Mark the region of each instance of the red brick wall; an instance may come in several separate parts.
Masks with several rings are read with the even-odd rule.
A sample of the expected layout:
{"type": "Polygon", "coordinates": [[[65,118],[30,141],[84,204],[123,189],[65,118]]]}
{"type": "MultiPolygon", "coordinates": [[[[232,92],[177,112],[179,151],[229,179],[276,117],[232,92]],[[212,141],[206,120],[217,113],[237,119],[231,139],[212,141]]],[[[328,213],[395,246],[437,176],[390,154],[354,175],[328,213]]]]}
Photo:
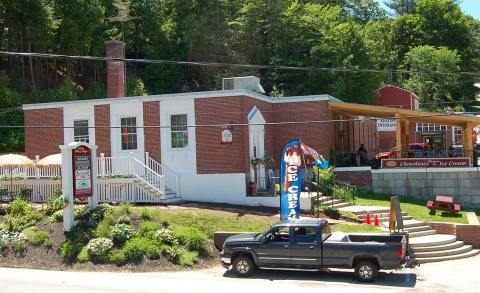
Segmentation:
{"type": "MultiPolygon", "coordinates": [[[[332,121],[327,123],[293,124],[273,125],[273,149],[274,157],[277,162],[282,148],[285,143],[294,138],[300,138],[306,144],[316,150],[326,158],[330,158],[330,147],[334,145],[335,141],[335,125],[332,121]]],[[[333,113],[328,107],[328,101],[316,101],[314,102],[282,103],[278,104],[273,104],[274,122],[295,121],[301,122],[308,121],[320,121],[333,119],[333,113]]]]}
{"type": "Polygon", "coordinates": [[[372,178],[371,171],[335,171],[335,179],[352,185],[370,188],[372,187],[372,178]]]}
{"type": "Polygon", "coordinates": [[[467,244],[471,245],[476,248],[480,248],[480,225],[453,224],[449,223],[444,223],[432,222],[428,224],[434,229],[438,231],[438,233],[445,234],[456,235],[457,240],[463,241],[467,244]]]}
{"type": "MultiPolygon", "coordinates": [[[[107,97],[110,98],[125,97],[125,62],[119,61],[113,61],[109,60],[107,63],[107,97]]],[[[108,41],[105,43],[106,47],[106,57],[125,58],[125,44],[120,41],[108,41]]]]}
{"type": "Polygon", "coordinates": [[[394,107],[408,109],[414,109],[414,100],[416,100],[416,97],[406,90],[392,86],[388,86],[388,85],[378,90],[377,105],[384,106],[394,107]]]}
{"type": "Polygon", "coordinates": [[[110,126],[110,105],[106,104],[106,105],[94,105],[95,127],[96,125],[95,132],[95,141],[98,147],[97,152],[98,157],[103,152],[107,157],[111,156],[110,135],[110,128],[104,126],[110,126]]]}
{"type": "Polygon", "coordinates": [[[24,126],[56,126],[59,128],[25,128],[25,152],[28,157],[32,158],[36,155],[42,157],[60,152],[59,145],[64,145],[63,112],[63,108],[47,108],[49,109],[28,110],[24,111],[24,126]]]}
{"type": "MultiPolygon", "coordinates": [[[[161,158],[160,135],[160,128],[154,128],[144,127],[145,147],[145,152],[149,152],[151,157],[159,162],[160,162],[161,158]]],[[[160,102],[156,101],[150,102],[143,102],[143,114],[144,126],[160,126],[160,102]]]]}

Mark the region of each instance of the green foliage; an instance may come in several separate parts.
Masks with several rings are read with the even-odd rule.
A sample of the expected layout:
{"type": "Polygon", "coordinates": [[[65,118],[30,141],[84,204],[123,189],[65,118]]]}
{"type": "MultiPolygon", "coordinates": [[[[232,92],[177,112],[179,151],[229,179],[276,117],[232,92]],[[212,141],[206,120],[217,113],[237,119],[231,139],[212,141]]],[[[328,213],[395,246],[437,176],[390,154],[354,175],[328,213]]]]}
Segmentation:
{"type": "Polygon", "coordinates": [[[178,240],[175,237],[175,236],[171,230],[167,228],[162,228],[158,230],[157,230],[155,234],[156,240],[157,238],[159,242],[169,245],[175,246],[178,244],[178,240]]]}
{"type": "Polygon", "coordinates": [[[33,226],[36,222],[42,218],[41,213],[35,210],[30,206],[28,202],[22,199],[16,199],[11,203],[7,209],[7,215],[5,220],[2,224],[2,227],[8,231],[12,232],[13,231],[21,231],[28,227],[33,226]]]}
{"type": "Polygon", "coordinates": [[[45,239],[44,243],[45,247],[49,248],[49,249],[53,248],[54,244],[53,240],[50,238],[46,238],[48,239],[45,239]]]}
{"type": "Polygon", "coordinates": [[[194,251],[199,251],[203,248],[207,241],[207,237],[203,232],[196,228],[192,227],[180,227],[174,230],[174,235],[180,244],[187,246],[189,250],[194,251]]]}
{"type": "Polygon", "coordinates": [[[148,221],[152,219],[151,212],[149,210],[145,209],[144,208],[141,212],[141,215],[140,215],[143,220],[148,221]]]}
{"type": "Polygon", "coordinates": [[[120,212],[124,214],[130,214],[130,210],[132,206],[132,204],[128,202],[124,202],[126,203],[121,203],[119,207],[120,212]]]}
{"type": "Polygon", "coordinates": [[[110,253],[110,261],[118,266],[120,266],[124,265],[128,262],[124,252],[123,250],[115,250],[110,253]]]}
{"type": "Polygon", "coordinates": [[[320,190],[324,195],[328,196],[332,194],[332,190],[333,188],[335,175],[333,171],[334,168],[335,167],[331,166],[325,169],[322,169],[318,167],[314,167],[314,171],[316,176],[315,181],[320,184],[319,185],[320,190]]]}
{"type": "Polygon", "coordinates": [[[130,224],[131,219],[130,218],[130,217],[126,215],[123,215],[119,217],[117,221],[117,223],[122,224],[130,224]]]}
{"type": "Polygon", "coordinates": [[[29,211],[29,202],[23,199],[15,199],[7,208],[7,214],[14,217],[23,216],[29,211]]]}
{"type": "Polygon", "coordinates": [[[322,212],[327,216],[330,218],[337,219],[339,219],[341,215],[338,209],[333,208],[326,205],[321,205],[317,207],[318,210],[322,212]]]}
{"type": "Polygon", "coordinates": [[[125,224],[116,224],[111,230],[111,235],[114,241],[117,245],[121,245],[122,244],[126,241],[130,239],[135,235],[135,231],[133,227],[131,225],[125,224]]]}
{"type": "Polygon", "coordinates": [[[137,263],[142,262],[144,256],[150,259],[157,259],[161,256],[162,251],[161,247],[157,241],[147,238],[141,237],[137,237],[139,238],[134,238],[127,241],[123,249],[125,256],[126,260],[130,262],[137,263]]]}
{"type": "Polygon", "coordinates": [[[84,246],[81,250],[77,257],[77,261],[81,263],[84,263],[90,261],[90,256],[88,250],[86,246],[84,246]]]}
{"type": "Polygon", "coordinates": [[[22,232],[25,236],[28,242],[31,244],[36,246],[44,244],[44,243],[49,237],[49,236],[48,232],[39,229],[35,227],[31,227],[24,229],[22,232]]]}
{"type": "Polygon", "coordinates": [[[83,243],[73,240],[67,240],[60,246],[59,251],[60,255],[65,263],[70,263],[74,262],[77,258],[78,255],[82,249],[84,245],[83,243]]]}
{"type": "Polygon", "coordinates": [[[162,225],[160,223],[151,221],[145,221],[139,224],[139,231],[140,235],[144,235],[148,233],[149,232],[155,232],[161,228],[162,228],[162,225]]]}
{"type": "Polygon", "coordinates": [[[353,201],[355,194],[355,188],[352,186],[346,186],[333,184],[333,189],[332,196],[337,199],[340,199],[347,202],[353,202],[353,201]]]}
{"type": "Polygon", "coordinates": [[[197,251],[190,251],[186,249],[182,248],[181,247],[178,251],[178,256],[177,260],[179,265],[189,267],[191,267],[198,262],[199,255],[197,251]]]}
{"type": "Polygon", "coordinates": [[[65,199],[64,199],[60,191],[58,191],[52,196],[48,199],[47,204],[47,205],[44,212],[46,216],[50,216],[54,214],[56,212],[65,208],[68,203],[69,202],[65,199]]]}

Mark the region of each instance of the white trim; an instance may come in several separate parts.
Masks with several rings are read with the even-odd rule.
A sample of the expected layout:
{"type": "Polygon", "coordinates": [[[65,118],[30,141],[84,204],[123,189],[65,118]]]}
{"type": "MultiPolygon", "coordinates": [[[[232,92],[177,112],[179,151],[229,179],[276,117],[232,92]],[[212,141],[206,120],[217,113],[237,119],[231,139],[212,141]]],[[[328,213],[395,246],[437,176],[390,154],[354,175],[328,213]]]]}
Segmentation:
{"type": "Polygon", "coordinates": [[[372,174],[398,173],[426,173],[424,172],[433,173],[437,173],[464,172],[477,172],[480,170],[476,167],[465,167],[461,168],[411,168],[383,169],[371,170],[372,174]]]}
{"type": "Polygon", "coordinates": [[[81,100],[58,102],[27,104],[22,104],[22,110],[27,110],[53,108],[59,108],[73,104],[87,104],[94,105],[111,104],[135,101],[143,102],[169,100],[182,100],[208,98],[219,97],[226,97],[247,96],[259,100],[275,104],[276,103],[304,102],[311,101],[324,101],[343,102],[329,95],[294,96],[289,97],[275,98],[256,93],[251,91],[243,90],[218,90],[216,91],[195,92],[187,93],[181,93],[157,95],[111,98],[93,99],[95,100],[81,100]]]}
{"type": "Polygon", "coordinates": [[[372,170],[370,166],[363,166],[361,167],[337,167],[332,171],[335,172],[344,172],[361,171],[370,171],[372,170]]]}

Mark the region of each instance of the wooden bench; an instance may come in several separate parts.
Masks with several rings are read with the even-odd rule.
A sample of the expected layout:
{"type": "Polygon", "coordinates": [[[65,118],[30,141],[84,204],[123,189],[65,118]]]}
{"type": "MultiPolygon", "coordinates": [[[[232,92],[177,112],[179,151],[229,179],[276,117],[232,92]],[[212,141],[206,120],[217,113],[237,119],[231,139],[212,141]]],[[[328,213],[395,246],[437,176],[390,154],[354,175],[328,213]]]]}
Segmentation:
{"type": "Polygon", "coordinates": [[[461,208],[460,204],[456,203],[453,203],[453,198],[450,196],[438,195],[435,200],[428,200],[427,203],[427,208],[430,209],[430,213],[433,214],[438,210],[444,211],[455,214],[459,212],[461,208]]]}

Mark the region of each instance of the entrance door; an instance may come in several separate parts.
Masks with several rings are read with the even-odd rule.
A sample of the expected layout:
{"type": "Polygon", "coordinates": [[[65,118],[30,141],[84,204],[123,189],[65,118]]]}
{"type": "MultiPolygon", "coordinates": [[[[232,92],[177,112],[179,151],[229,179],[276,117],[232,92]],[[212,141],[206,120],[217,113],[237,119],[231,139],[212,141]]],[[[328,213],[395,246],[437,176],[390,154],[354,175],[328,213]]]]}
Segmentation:
{"type": "MultiPolygon", "coordinates": [[[[249,126],[249,140],[250,160],[257,159],[265,159],[265,148],[264,144],[265,128],[265,120],[259,110],[255,105],[254,107],[250,112],[248,116],[249,126]]],[[[266,189],[266,173],[264,164],[259,164],[254,167],[250,164],[250,178],[256,182],[259,189],[266,189]]]]}

